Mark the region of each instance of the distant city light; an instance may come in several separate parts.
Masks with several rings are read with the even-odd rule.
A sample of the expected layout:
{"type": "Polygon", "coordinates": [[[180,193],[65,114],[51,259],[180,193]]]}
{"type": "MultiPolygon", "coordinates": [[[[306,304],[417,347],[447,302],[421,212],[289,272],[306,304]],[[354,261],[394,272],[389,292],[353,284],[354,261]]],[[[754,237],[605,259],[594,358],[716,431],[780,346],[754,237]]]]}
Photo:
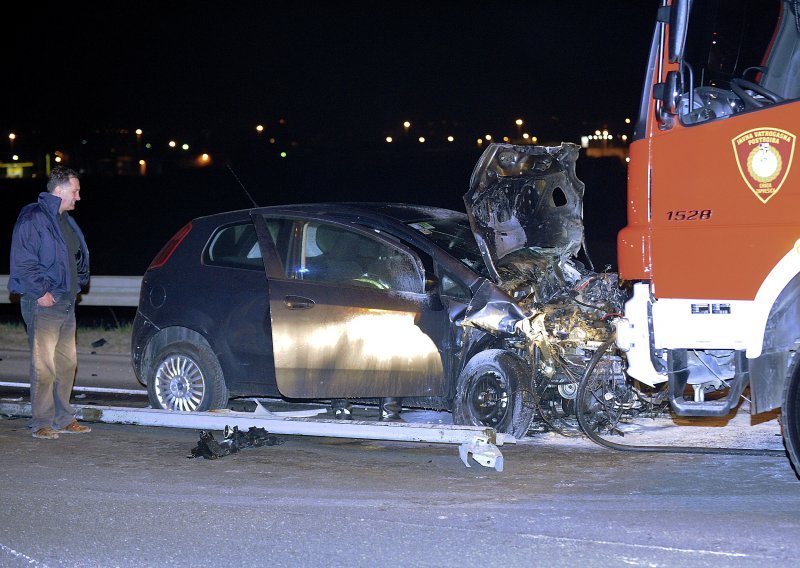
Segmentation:
{"type": "Polygon", "coordinates": [[[200,160],[203,162],[208,162],[210,161],[210,157],[209,154],[205,153],[203,153],[202,155],[201,153],[200,160]]]}
{"type": "Polygon", "coordinates": [[[490,134],[486,134],[484,137],[486,141],[490,141],[492,140],[492,136],[490,134]]]}
{"type": "Polygon", "coordinates": [[[145,161],[144,159],[140,159],[139,162],[138,162],[140,166],[144,166],[146,162],[145,161]]]}
{"type": "Polygon", "coordinates": [[[581,137],[581,147],[586,148],[588,148],[589,144],[589,137],[584,135],[584,136],[581,137]]]}
{"type": "Polygon", "coordinates": [[[146,143],[145,146],[147,149],[151,149],[152,145],[151,143],[146,143]]]}
{"type": "Polygon", "coordinates": [[[172,148],[175,148],[177,144],[176,143],[174,140],[172,140],[168,142],[168,146],[172,148]]]}
{"type": "Polygon", "coordinates": [[[625,118],[625,122],[626,124],[630,124],[631,123],[631,119],[629,118],[625,118]]]}
{"type": "Polygon", "coordinates": [[[600,130],[596,130],[594,134],[597,136],[600,136],[601,135],[601,131],[600,130]]]}
{"type": "Polygon", "coordinates": [[[287,157],[287,153],[285,151],[281,151],[283,152],[280,152],[280,156],[281,158],[285,158],[287,157]]]}
{"type": "Polygon", "coordinates": [[[503,141],[507,143],[510,141],[509,137],[505,136],[504,138],[503,136],[503,141]]]}
{"type": "Polygon", "coordinates": [[[386,142],[388,143],[392,143],[393,141],[393,137],[391,136],[387,136],[385,139],[386,142]]]}
{"type": "Polygon", "coordinates": [[[16,139],[16,134],[12,132],[8,136],[8,138],[12,141],[16,139]]]}
{"type": "Polygon", "coordinates": [[[538,137],[534,136],[531,139],[531,140],[533,143],[537,143],[538,141],[538,137]]]}
{"type": "Polygon", "coordinates": [[[137,136],[141,136],[143,133],[142,129],[137,129],[136,128],[135,133],[137,136]]]}
{"type": "Polygon", "coordinates": [[[189,150],[189,145],[185,143],[180,147],[185,151],[189,150]]]}
{"type": "Polygon", "coordinates": [[[418,139],[419,142],[421,143],[425,143],[426,140],[425,137],[420,136],[418,139]]]}
{"type": "Polygon", "coordinates": [[[403,126],[405,129],[409,129],[411,126],[411,122],[409,121],[405,121],[403,122],[403,126]]]}
{"type": "Polygon", "coordinates": [[[530,138],[530,135],[527,133],[523,133],[522,136],[526,140],[530,138]]]}
{"type": "Polygon", "coordinates": [[[451,135],[447,137],[447,141],[450,142],[454,142],[454,137],[451,135]]]}
{"type": "Polygon", "coordinates": [[[283,125],[287,122],[286,121],[284,118],[280,118],[278,122],[279,122],[279,124],[283,125]]]}
{"type": "Polygon", "coordinates": [[[630,157],[626,157],[625,160],[626,162],[630,162],[630,157]]]}
{"type": "Polygon", "coordinates": [[[477,140],[477,144],[480,145],[484,144],[483,143],[483,139],[479,138],[477,140]]]}
{"type": "Polygon", "coordinates": [[[263,125],[260,124],[256,126],[256,131],[260,133],[263,132],[264,128],[263,125]]]}
{"type": "Polygon", "coordinates": [[[56,156],[54,160],[55,162],[60,163],[62,160],[61,156],[56,156]]]}
{"type": "Polygon", "coordinates": [[[18,161],[19,160],[19,156],[15,154],[15,155],[12,156],[12,160],[14,161],[18,161]]]}
{"type": "Polygon", "coordinates": [[[621,137],[621,138],[623,141],[627,141],[628,138],[626,134],[625,136],[624,133],[621,137]]]}
{"type": "Polygon", "coordinates": [[[523,124],[523,120],[521,118],[517,118],[519,119],[516,119],[515,124],[518,126],[522,126],[523,124]]]}

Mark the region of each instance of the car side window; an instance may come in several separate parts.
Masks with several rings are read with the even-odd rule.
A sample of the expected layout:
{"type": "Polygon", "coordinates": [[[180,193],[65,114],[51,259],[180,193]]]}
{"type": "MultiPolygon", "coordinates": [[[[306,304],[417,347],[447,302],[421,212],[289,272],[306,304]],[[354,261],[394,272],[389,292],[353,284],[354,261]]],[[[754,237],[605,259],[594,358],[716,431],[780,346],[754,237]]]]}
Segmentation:
{"type": "MultiPolygon", "coordinates": [[[[235,268],[264,270],[263,260],[254,226],[251,222],[222,226],[213,234],[205,251],[203,260],[205,264],[235,268]]],[[[278,230],[281,223],[277,220],[267,220],[267,224],[274,241],[277,240],[278,230]]]]}
{"type": "Polygon", "coordinates": [[[441,278],[441,294],[445,296],[449,296],[454,298],[468,300],[471,298],[469,288],[462,284],[462,283],[446,273],[442,273],[441,278]]]}
{"type": "Polygon", "coordinates": [[[299,254],[291,271],[298,278],[305,280],[343,284],[388,290],[393,290],[422,293],[424,288],[423,277],[412,256],[405,251],[365,235],[336,226],[315,222],[305,223],[299,234],[301,241],[299,254]]]}

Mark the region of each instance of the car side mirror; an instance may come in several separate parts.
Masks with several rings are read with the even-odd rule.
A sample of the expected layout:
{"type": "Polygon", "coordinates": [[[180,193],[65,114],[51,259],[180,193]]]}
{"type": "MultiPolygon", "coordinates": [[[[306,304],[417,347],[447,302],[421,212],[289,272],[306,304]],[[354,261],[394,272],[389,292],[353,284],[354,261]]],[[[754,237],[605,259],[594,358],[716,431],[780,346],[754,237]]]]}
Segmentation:
{"type": "Polygon", "coordinates": [[[441,282],[439,278],[435,274],[426,272],[425,276],[424,287],[425,293],[438,292],[440,287],[441,282]]]}

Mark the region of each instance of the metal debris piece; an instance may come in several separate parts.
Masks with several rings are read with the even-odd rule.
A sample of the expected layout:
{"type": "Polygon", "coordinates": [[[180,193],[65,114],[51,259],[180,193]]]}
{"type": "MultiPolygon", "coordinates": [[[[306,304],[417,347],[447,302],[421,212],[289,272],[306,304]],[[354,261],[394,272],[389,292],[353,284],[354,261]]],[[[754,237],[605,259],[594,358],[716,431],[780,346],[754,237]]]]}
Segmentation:
{"type": "Polygon", "coordinates": [[[211,432],[203,430],[200,434],[200,439],[196,447],[191,450],[190,458],[202,457],[206,459],[216,459],[239,451],[244,448],[279,445],[284,442],[276,436],[269,433],[263,428],[253,426],[246,432],[239,431],[238,426],[226,426],[223,432],[224,440],[220,442],[216,440],[211,432]]]}
{"type": "Polygon", "coordinates": [[[471,467],[468,460],[470,454],[477,463],[485,467],[492,467],[499,472],[503,471],[504,462],[503,457],[499,449],[486,438],[479,437],[470,442],[459,445],[459,454],[462,461],[467,467],[471,467]]]}
{"type": "Polygon", "coordinates": [[[544,250],[557,257],[576,256],[583,242],[583,200],[585,185],[575,176],[575,163],[579,155],[580,147],[569,142],[553,147],[501,144],[491,144],[483,153],[472,174],[469,190],[464,199],[471,226],[488,269],[496,281],[501,282],[507,278],[501,269],[500,261],[505,259],[505,264],[513,263],[516,257],[525,265],[531,249],[544,250]]]}

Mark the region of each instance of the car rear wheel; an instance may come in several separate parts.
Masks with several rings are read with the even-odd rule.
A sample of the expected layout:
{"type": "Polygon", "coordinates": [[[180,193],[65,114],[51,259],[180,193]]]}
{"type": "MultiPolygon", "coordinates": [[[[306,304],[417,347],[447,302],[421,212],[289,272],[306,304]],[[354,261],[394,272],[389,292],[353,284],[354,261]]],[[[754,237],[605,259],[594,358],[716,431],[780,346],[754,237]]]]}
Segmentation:
{"type": "Polygon", "coordinates": [[[228,393],[218,359],[207,345],[197,345],[187,342],[176,342],[163,347],[157,355],[148,377],[147,383],[149,399],[152,407],[178,411],[202,411],[225,408],[228,400],[228,393]]]}
{"type": "Polygon", "coordinates": [[[530,395],[530,368],[518,357],[510,352],[497,349],[490,349],[477,354],[467,364],[458,379],[453,409],[453,420],[455,424],[489,426],[500,432],[511,434],[517,438],[523,437],[527,432],[532,421],[534,410],[530,395]]]}

